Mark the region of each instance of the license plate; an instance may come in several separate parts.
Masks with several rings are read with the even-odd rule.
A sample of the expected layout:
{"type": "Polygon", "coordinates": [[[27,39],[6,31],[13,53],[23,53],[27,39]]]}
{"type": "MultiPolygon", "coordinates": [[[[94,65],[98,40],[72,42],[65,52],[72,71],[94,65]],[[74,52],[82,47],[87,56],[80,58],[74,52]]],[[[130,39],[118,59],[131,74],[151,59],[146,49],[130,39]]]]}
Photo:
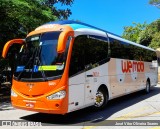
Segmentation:
{"type": "Polygon", "coordinates": [[[35,104],[33,103],[26,103],[26,107],[30,108],[34,108],[35,104]]]}

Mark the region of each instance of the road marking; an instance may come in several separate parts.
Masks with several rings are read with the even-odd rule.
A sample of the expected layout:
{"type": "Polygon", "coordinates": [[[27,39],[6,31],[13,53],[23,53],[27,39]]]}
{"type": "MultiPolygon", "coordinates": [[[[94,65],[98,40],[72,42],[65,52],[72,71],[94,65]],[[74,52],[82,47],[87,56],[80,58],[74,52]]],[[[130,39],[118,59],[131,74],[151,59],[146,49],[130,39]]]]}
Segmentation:
{"type": "Polygon", "coordinates": [[[149,107],[147,106],[140,108],[136,110],[134,110],[122,116],[116,118],[113,120],[123,120],[131,118],[135,118],[134,114],[140,113],[141,112],[147,109],[149,109],[149,107]]]}
{"type": "Polygon", "coordinates": [[[82,128],[83,129],[92,129],[98,126],[87,126],[82,128]]]}
{"type": "Polygon", "coordinates": [[[151,129],[160,129],[160,126],[156,126],[158,127],[148,128],[151,129]]]}

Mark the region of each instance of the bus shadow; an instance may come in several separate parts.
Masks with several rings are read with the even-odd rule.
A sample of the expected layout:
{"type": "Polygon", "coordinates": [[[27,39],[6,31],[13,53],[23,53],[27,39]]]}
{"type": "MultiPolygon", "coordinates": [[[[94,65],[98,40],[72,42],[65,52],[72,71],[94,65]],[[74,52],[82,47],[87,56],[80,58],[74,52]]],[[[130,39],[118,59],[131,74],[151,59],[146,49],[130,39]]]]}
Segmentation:
{"type": "Polygon", "coordinates": [[[109,118],[109,117],[115,113],[124,109],[137,103],[154,96],[160,93],[160,87],[153,87],[150,93],[149,94],[145,94],[144,91],[141,91],[124,96],[110,101],[109,102],[106,108],[100,111],[96,111],[91,107],[86,108],[81,110],[66,114],[67,115],[58,115],[50,114],[36,113],[34,114],[21,117],[20,119],[27,120],[27,121],[40,122],[44,124],[42,125],[59,125],[63,126],[70,125],[88,125],[97,124],[100,122],[102,122],[109,118]]]}

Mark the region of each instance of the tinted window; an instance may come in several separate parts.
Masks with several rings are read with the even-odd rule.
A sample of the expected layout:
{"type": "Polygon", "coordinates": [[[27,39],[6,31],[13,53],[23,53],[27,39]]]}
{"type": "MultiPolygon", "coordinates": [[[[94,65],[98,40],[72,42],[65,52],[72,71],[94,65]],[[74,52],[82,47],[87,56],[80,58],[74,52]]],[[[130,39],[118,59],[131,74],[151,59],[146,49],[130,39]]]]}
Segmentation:
{"type": "Polygon", "coordinates": [[[114,58],[129,59],[130,57],[130,55],[127,55],[130,53],[126,53],[130,51],[130,49],[129,45],[122,42],[118,40],[110,38],[110,42],[111,56],[113,58],[114,58]]]}
{"type": "Polygon", "coordinates": [[[70,64],[70,68],[69,75],[71,76],[79,73],[84,71],[85,67],[84,62],[84,56],[85,58],[84,51],[84,43],[86,42],[87,38],[86,36],[80,36],[76,38],[75,39],[74,43],[73,45],[71,59],[70,64]]]}
{"type": "Polygon", "coordinates": [[[108,45],[107,38],[96,36],[77,36],[75,40],[73,45],[72,52],[71,60],[70,65],[70,73],[69,71],[70,76],[77,74],[78,74],[87,70],[91,69],[107,62],[108,56],[108,45]]]}
{"type": "Polygon", "coordinates": [[[143,61],[150,62],[153,60],[157,60],[156,52],[146,49],[130,44],[124,42],[116,39],[111,38],[109,39],[110,41],[111,57],[114,58],[126,59],[131,60],[143,61]]]}
{"type": "Polygon", "coordinates": [[[86,44],[85,45],[85,66],[87,69],[91,69],[98,66],[103,64],[107,62],[108,58],[108,45],[107,38],[96,36],[89,36],[86,44]]]}

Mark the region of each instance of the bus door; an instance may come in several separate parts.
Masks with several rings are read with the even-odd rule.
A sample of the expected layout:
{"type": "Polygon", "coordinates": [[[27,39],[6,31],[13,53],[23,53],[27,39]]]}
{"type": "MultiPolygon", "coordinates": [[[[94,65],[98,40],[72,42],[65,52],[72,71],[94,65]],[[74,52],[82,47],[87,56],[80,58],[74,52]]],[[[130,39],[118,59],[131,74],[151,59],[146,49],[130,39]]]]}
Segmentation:
{"type": "Polygon", "coordinates": [[[96,81],[97,83],[97,79],[98,78],[94,77],[93,72],[93,70],[88,70],[90,71],[86,71],[86,76],[85,80],[86,78],[85,87],[85,105],[89,105],[87,106],[94,104],[95,101],[94,100],[93,92],[95,85],[96,81]]]}

